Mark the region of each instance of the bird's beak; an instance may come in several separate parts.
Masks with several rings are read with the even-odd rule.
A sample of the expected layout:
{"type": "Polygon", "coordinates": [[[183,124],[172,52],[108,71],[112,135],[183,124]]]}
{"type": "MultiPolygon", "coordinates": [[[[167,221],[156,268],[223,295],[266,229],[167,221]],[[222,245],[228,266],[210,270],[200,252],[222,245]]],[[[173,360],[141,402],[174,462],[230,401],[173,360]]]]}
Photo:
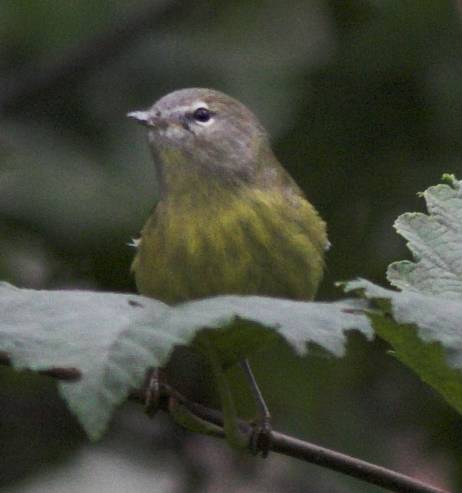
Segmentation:
{"type": "Polygon", "coordinates": [[[141,124],[145,125],[146,126],[154,126],[155,122],[151,115],[149,111],[135,111],[127,114],[127,117],[135,120],[141,124]]]}

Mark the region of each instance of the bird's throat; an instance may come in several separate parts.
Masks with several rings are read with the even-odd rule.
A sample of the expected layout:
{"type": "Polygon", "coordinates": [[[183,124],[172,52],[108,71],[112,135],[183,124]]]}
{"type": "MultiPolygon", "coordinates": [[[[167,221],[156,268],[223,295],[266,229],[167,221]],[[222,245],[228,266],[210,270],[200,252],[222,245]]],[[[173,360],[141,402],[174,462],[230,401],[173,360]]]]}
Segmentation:
{"type": "Polygon", "coordinates": [[[160,150],[156,160],[161,200],[177,203],[187,202],[190,206],[194,206],[194,201],[206,201],[211,202],[223,200],[223,195],[239,193],[239,189],[249,187],[249,181],[237,173],[227,169],[219,163],[206,163],[194,160],[183,151],[172,147],[167,147],[160,150]]]}

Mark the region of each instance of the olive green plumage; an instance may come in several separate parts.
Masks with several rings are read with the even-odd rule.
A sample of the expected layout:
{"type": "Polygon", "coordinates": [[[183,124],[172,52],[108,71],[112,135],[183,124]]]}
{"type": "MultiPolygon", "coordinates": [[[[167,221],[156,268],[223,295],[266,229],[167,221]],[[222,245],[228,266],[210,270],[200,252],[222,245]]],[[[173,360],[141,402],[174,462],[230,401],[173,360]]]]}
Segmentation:
{"type": "Polygon", "coordinates": [[[328,245],[325,224],[272,153],[266,133],[252,113],[241,103],[219,92],[206,89],[186,89],[169,94],[160,100],[148,111],[129,114],[149,127],[149,139],[160,187],[160,199],[142,232],[133,266],[138,289],[143,294],[171,303],[221,294],[251,294],[311,300],[322,277],[324,251],[328,245]]]}

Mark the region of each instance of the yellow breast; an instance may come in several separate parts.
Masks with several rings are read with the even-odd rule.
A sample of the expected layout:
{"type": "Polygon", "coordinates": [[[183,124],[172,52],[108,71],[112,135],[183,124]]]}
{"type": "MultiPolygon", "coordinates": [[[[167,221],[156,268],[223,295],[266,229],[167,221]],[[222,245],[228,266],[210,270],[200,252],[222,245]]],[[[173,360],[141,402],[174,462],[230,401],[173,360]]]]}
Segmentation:
{"type": "Polygon", "coordinates": [[[323,256],[327,241],[325,224],[309,202],[298,196],[287,197],[276,190],[265,191],[246,188],[235,193],[225,191],[219,200],[194,202],[185,197],[181,200],[160,202],[143,229],[137,253],[132,266],[139,292],[145,295],[171,303],[221,294],[251,294],[300,299],[312,299],[321,280],[324,265],[323,256]]]}

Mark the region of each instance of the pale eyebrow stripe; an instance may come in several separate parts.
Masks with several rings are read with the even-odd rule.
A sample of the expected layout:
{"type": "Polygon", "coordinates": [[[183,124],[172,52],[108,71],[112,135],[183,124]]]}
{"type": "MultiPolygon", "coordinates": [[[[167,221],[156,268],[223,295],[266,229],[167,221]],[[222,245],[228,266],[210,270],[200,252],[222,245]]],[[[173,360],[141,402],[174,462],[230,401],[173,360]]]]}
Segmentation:
{"type": "Polygon", "coordinates": [[[206,102],[200,101],[198,101],[191,106],[191,110],[193,111],[199,108],[202,108],[209,109],[209,107],[206,102]]]}
{"type": "Polygon", "coordinates": [[[175,113],[176,112],[194,112],[196,109],[201,108],[209,109],[209,108],[208,104],[202,101],[197,101],[191,105],[187,106],[185,105],[174,108],[175,113]]]}

